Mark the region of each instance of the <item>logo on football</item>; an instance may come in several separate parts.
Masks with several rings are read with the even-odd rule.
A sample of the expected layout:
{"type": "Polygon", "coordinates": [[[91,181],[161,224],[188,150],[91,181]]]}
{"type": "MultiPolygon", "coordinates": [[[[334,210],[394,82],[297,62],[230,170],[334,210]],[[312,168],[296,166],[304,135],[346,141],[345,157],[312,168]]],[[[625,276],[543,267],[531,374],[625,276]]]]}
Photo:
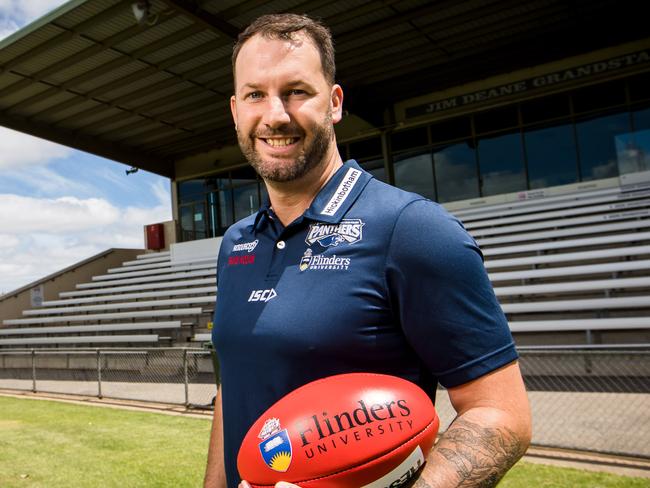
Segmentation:
{"type": "Polygon", "coordinates": [[[291,462],[292,456],[292,448],[287,429],[281,430],[280,422],[278,418],[267,419],[258,437],[263,440],[259,445],[261,455],[265,463],[273,470],[279,472],[286,472],[291,462]]]}
{"type": "Polygon", "coordinates": [[[271,488],[278,481],[288,481],[306,488],[396,488],[403,485],[418,473],[432,447],[438,430],[439,420],[429,396],[415,384],[394,376],[366,373],[352,373],[334,376],[315,381],[293,391],[273,405],[255,422],[242,442],[238,457],[238,467],[241,478],[246,480],[255,488],[271,488]]]}

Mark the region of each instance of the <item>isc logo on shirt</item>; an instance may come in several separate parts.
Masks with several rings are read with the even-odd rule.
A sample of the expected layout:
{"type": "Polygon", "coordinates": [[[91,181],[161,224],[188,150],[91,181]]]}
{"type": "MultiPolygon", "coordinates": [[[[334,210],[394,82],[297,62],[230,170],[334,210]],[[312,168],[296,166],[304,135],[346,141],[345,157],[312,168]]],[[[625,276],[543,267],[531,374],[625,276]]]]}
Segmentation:
{"type": "Polygon", "coordinates": [[[267,302],[276,297],[277,295],[276,291],[272,287],[271,289],[261,290],[253,290],[248,298],[248,302],[267,302]]]}

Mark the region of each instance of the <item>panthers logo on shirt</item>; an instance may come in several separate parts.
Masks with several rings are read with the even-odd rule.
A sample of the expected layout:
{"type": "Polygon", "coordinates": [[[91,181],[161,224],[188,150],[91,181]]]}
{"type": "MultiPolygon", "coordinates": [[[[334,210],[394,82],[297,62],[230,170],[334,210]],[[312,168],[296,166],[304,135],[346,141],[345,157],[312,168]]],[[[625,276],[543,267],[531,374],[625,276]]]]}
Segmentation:
{"type": "Polygon", "coordinates": [[[287,429],[281,430],[280,420],[276,418],[267,419],[258,437],[263,440],[259,445],[261,455],[266,465],[274,471],[283,472],[287,472],[292,460],[292,448],[287,429]]]}
{"type": "Polygon", "coordinates": [[[352,244],[358,241],[362,240],[362,229],[365,224],[361,219],[343,219],[340,223],[336,224],[318,223],[314,223],[310,225],[305,242],[310,246],[317,242],[323,247],[337,246],[343,243],[352,244]]]}

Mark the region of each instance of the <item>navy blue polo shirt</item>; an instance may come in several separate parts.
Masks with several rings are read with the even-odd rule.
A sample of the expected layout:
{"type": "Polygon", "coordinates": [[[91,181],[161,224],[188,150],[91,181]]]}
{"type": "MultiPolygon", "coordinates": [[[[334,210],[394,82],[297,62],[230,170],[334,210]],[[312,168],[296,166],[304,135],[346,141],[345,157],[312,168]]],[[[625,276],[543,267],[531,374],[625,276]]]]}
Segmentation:
{"type": "Polygon", "coordinates": [[[224,449],[228,486],[235,488],[239,481],[235,463],[239,447],[251,424],[271,405],[292,390],[315,379],[346,372],[375,372],[400,376],[423,386],[433,398],[437,381],[447,387],[463,384],[517,359],[509,328],[487,277],[480,250],[459,221],[434,202],[376,180],[350,160],[335,173],[302,216],[285,228],[268,206],[229,228],[223,239],[218,258],[218,290],[212,338],[219,356],[224,424],[224,449]]]}

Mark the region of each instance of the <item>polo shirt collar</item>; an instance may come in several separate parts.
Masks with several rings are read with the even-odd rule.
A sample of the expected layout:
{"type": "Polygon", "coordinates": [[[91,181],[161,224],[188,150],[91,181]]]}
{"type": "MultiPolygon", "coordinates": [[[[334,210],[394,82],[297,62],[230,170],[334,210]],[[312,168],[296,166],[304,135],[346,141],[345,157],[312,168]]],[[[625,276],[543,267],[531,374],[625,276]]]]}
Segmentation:
{"type": "Polygon", "coordinates": [[[372,175],[364,170],[353,160],[349,160],[342,165],[316,196],[311,205],[304,214],[304,217],[317,221],[331,223],[339,223],[352,205],[359,196],[366,185],[372,179],[372,175]]]}
{"type": "Polygon", "coordinates": [[[260,228],[266,221],[266,220],[270,218],[271,207],[269,201],[261,206],[256,215],[252,228],[253,232],[257,232],[260,228]]]}
{"type": "MultiPolygon", "coordinates": [[[[336,172],[319,192],[314,199],[311,205],[303,214],[303,218],[308,218],[315,221],[331,223],[339,223],[373,176],[361,168],[355,160],[348,160],[336,172]]],[[[253,224],[253,230],[258,231],[273,214],[269,202],[260,207],[253,224]]]]}

